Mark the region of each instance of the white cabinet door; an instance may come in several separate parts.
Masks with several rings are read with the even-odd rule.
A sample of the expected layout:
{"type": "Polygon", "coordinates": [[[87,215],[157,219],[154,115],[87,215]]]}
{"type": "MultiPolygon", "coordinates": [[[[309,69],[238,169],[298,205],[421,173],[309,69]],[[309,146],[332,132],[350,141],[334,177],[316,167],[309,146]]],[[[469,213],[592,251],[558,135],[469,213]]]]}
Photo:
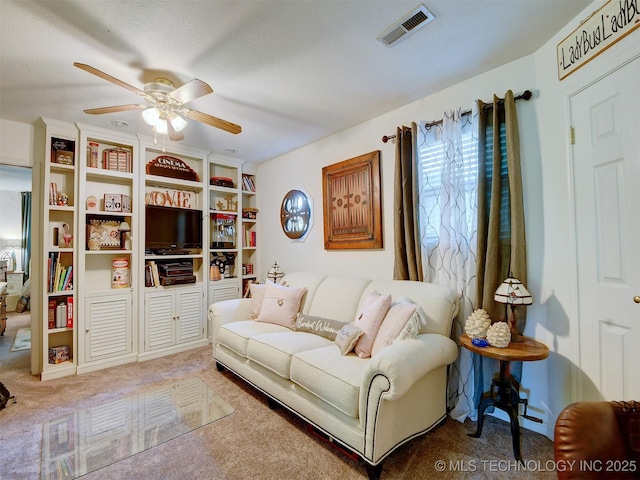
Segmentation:
{"type": "Polygon", "coordinates": [[[85,360],[88,362],[121,356],[132,352],[132,293],[127,293],[114,295],[89,296],[85,298],[85,329],[83,333],[85,345],[85,360]]]}
{"type": "Polygon", "coordinates": [[[185,290],[176,290],[176,310],[178,319],[177,324],[178,331],[177,335],[179,343],[200,339],[204,337],[203,291],[201,287],[185,290]]]}
{"type": "Polygon", "coordinates": [[[163,290],[145,294],[145,351],[160,349],[195,340],[204,339],[203,287],[199,286],[163,290]]]}
{"type": "Polygon", "coordinates": [[[175,330],[176,316],[174,306],[174,292],[170,290],[164,291],[153,292],[145,294],[145,324],[144,335],[145,341],[144,350],[148,351],[173,346],[176,342],[175,330]]]}

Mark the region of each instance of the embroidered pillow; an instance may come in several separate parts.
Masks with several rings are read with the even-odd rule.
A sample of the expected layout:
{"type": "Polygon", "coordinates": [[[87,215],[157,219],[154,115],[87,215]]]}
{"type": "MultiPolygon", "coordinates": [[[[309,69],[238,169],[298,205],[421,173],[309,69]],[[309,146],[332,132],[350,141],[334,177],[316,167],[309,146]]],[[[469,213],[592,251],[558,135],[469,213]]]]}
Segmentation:
{"type": "Polygon", "coordinates": [[[335,340],[337,334],[346,323],[335,320],[315,316],[311,316],[299,313],[296,321],[295,330],[315,334],[331,340],[335,340]]]}
{"type": "Polygon", "coordinates": [[[346,355],[351,352],[356,344],[363,334],[364,332],[360,329],[351,323],[343,326],[337,334],[335,340],[336,345],[338,346],[342,355],[346,355]]]}
{"type": "Polygon", "coordinates": [[[250,285],[251,301],[251,311],[248,319],[257,319],[259,315],[263,301],[265,292],[265,284],[259,284],[253,283],[250,285]]]}
{"type": "Polygon", "coordinates": [[[418,305],[414,303],[404,296],[403,298],[393,302],[384,319],[379,329],[372,346],[371,355],[373,356],[383,348],[392,344],[397,337],[401,334],[416,311],[418,305]]]}
{"type": "Polygon", "coordinates": [[[372,346],[381,324],[391,305],[391,295],[383,295],[375,291],[366,297],[354,322],[354,325],[362,330],[363,334],[360,338],[355,346],[355,352],[359,357],[364,358],[371,356],[371,350],[372,346]]]}
{"type": "Polygon", "coordinates": [[[300,306],[302,297],[307,291],[306,287],[295,288],[282,286],[269,282],[265,285],[265,291],[261,309],[257,320],[262,322],[278,324],[291,329],[295,328],[296,319],[300,306]]]}

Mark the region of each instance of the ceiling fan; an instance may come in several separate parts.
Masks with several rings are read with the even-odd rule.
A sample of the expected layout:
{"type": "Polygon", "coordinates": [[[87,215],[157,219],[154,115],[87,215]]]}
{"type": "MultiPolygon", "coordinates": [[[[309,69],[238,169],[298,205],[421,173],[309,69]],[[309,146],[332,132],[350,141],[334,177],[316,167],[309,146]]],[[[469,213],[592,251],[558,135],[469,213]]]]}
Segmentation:
{"type": "Polygon", "coordinates": [[[144,98],[146,104],[131,104],[88,109],[83,111],[88,114],[103,114],[133,110],[141,110],[144,121],[151,126],[157,134],[168,135],[171,140],[175,141],[184,140],[184,135],[180,132],[187,124],[185,117],[223,130],[238,135],[242,130],[240,126],[208,114],[184,107],[185,104],[195,99],[213,92],[212,88],[206,83],[198,79],[194,79],[177,88],[168,79],[158,78],[152,82],[144,84],[143,91],[93,67],[82,63],[74,62],[74,66],[124,88],[144,98]]]}

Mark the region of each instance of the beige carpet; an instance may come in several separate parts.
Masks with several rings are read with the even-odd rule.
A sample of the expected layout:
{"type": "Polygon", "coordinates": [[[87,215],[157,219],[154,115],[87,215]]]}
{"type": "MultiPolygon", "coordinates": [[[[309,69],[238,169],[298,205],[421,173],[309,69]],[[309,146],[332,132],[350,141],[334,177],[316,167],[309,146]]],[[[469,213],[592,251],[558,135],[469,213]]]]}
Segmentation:
{"type": "MultiPolygon", "coordinates": [[[[263,479],[309,479],[338,480],[367,478],[364,466],[354,462],[307,434],[304,424],[284,409],[270,410],[265,398],[228,373],[223,374],[216,372],[208,346],[172,356],[71,377],[43,382],[29,374],[29,352],[0,353],[0,379],[19,400],[0,412],[0,479],[39,479],[43,422],[79,410],[121,398],[149,386],[169,383],[188,376],[198,376],[236,410],[234,414],[161,445],[87,475],[81,478],[112,480],[133,478],[166,480],[217,479],[232,480],[263,479]]],[[[553,458],[552,441],[531,431],[523,431],[522,452],[531,472],[525,471],[513,461],[509,424],[487,416],[482,437],[477,440],[466,435],[476,429],[471,421],[464,424],[448,419],[444,425],[400,448],[385,461],[382,479],[552,479],[557,477],[548,467],[553,458]],[[446,462],[444,472],[438,472],[436,463],[440,460],[446,462]]]]}

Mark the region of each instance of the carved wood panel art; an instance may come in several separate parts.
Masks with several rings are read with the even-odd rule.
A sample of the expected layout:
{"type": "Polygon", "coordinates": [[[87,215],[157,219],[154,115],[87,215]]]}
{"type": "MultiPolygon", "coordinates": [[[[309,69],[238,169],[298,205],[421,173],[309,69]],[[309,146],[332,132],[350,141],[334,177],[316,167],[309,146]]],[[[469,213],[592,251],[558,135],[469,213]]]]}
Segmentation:
{"type": "Polygon", "coordinates": [[[380,177],[380,151],[375,151],[323,168],[323,201],[325,249],[329,250],[338,249],[378,249],[383,247],[380,177]]]}

